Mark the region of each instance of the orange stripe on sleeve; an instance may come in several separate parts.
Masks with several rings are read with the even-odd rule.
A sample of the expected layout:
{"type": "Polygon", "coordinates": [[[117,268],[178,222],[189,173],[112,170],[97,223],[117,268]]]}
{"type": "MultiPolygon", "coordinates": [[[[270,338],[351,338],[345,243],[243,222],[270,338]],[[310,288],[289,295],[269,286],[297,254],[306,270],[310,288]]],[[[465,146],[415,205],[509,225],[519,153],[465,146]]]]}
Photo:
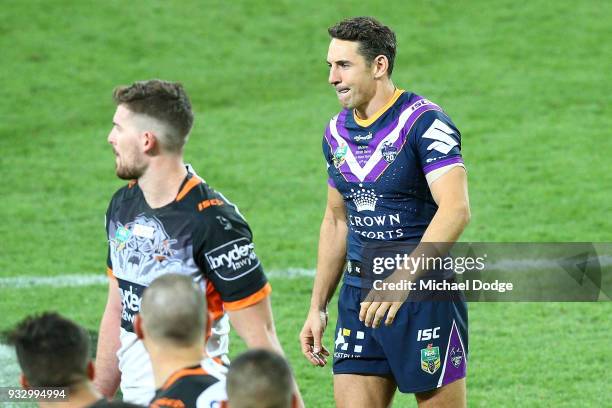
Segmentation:
{"type": "Polygon", "coordinates": [[[194,175],[185,183],[185,184],[179,193],[176,198],[176,201],[179,201],[185,197],[191,189],[200,184],[203,181],[198,177],[194,175]]]}
{"type": "Polygon", "coordinates": [[[271,293],[272,289],[270,284],[266,283],[261,289],[247,297],[237,301],[229,302],[224,302],[224,306],[225,310],[231,311],[243,309],[259,302],[265,298],[271,293]]]}

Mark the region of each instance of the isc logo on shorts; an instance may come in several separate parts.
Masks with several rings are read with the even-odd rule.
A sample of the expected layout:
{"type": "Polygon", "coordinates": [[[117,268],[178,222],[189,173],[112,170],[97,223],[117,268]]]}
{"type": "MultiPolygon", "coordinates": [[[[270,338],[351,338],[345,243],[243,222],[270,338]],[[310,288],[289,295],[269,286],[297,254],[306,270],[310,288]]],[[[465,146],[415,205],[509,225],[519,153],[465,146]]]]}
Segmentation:
{"type": "Polygon", "coordinates": [[[250,242],[247,238],[239,238],[218,247],[210,251],[205,254],[208,263],[210,267],[221,279],[230,281],[241,277],[252,271],[259,266],[259,261],[254,251],[254,244],[250,242]]]}

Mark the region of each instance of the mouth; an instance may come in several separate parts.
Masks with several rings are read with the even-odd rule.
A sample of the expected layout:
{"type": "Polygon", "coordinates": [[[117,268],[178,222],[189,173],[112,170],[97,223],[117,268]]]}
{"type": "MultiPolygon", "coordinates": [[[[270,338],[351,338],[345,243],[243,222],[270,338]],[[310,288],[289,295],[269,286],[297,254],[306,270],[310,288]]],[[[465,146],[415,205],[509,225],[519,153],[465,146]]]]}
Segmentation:
{"type": "Polygon", "coordinates": [[[343,87],[339,88],[336,88],[336,93],[339,100],[343,100],[346,99],[350,91],[350,88],[343,87]]]}
{"type": "Polygon", "coordinates": [[[336,92],[338,95],[342,95],[347,94],[350,90],[350,88],[344,87],[339,87],[341,88],[336,88],[336,92]]]}

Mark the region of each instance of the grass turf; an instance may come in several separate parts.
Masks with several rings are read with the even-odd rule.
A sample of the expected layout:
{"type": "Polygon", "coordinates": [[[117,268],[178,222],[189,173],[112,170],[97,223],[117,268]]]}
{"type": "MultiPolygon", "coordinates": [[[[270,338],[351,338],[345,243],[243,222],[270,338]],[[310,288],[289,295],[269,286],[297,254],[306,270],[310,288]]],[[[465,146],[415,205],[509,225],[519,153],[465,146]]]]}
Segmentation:
{"type": "MultiPolygon", "coordinates": [[[[254,229],[259,257],[268,268],[314,267],[319,224],[324,204],[325,172],[320,147],[323,126],[339,107],[326,81],[327,27],[345,16],[373,14],[395,29],[400,46],[393,78],[397,85],[429,97],[444,108],[463,132],[463,153],[468,167],[473,220],[463,239],[478,241],[610,241],[612,232],[609,161],[612,100],[606,86],[610,64],[603,56],[610,53],[610,4],[603,2],[535,1],[524,4],[508,1],[407,2],[237,1],[134,2],[10,1],[3,2],[0,25],[4,86],[0,106],[0,169],[3,175],[0,262],[2,276],[104,273],[105,241],[102,218],[111,193],[122,184],[114,176],[112,155],[106,141],[114,108],[109,95],[115,85],[153,77],[182,80],[192,98],[197,121],[185,155],[205,179],[239,205],[254,229]]],[[[579,397],[581,406],[600,405],[600,396],[610,394],[603,367],[610,362],[609,304],[472,304],[471,309],[470,405],[521,406],[572,405],[579,397]]],[[[331,405],[330,371],[308,369],[297,353],[296,335],[308,306],[309,279],[274,280],[276,325],[310,406],[331,405]]],[[[95,330],[105,300],[102,287],[83,287],[68,291],[56,289],[35,290],[0,288],[1,328],[6,329],[31,310],[60,309],[95,330]]],[[[395,404],[403,407],[408,396],[395,404]]]]}

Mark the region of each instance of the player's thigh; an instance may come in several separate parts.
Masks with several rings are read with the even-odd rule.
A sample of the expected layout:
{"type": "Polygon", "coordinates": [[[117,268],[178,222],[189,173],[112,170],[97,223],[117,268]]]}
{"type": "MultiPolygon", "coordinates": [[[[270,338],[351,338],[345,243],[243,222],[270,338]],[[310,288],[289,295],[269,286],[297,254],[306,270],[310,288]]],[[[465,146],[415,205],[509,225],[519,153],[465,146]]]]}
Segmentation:
{"type": "Polygon", "coordinates": [[[466,395],[466,381],[464,377],[431,391],[416,393],[415,395],[419,408],[462,408],[467,406],[466,395]]]}
{"type": "Polygon", "coordinates": [[[396,388],[396,384],[392,377],[367,375],[349,374],[336,374],[334,377],[334,394],[337,408],[385,408],[390,407],[396,388]]]}

